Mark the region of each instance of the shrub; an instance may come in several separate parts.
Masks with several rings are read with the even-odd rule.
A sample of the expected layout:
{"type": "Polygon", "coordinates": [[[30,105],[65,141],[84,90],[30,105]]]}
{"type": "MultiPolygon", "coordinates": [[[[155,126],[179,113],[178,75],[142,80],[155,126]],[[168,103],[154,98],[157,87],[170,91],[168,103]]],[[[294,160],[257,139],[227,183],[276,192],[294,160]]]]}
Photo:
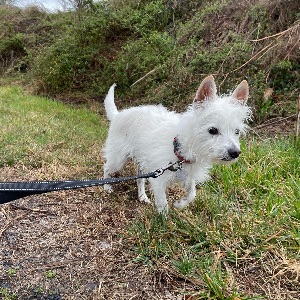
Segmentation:
{"type": "MultiPolygon", "coordinates": [[[[130,41],[123,46],[118,56],[113,64],[113,69],[116,81],[125,90],[132,84],[148,73],[160,67],[167,59],[173,47],[173,42],[168,34],[154,31],[148,35],[134,41],[130,41]]],[[[144,84],[142,89],[145,89],[144,84]]]]}
{"type": "Polygon", "coordinates": [[[261,122],[275,115],[283,115],[291,112],[299,90],[298,86],[300,54],[298,50],[300,25],[297,0],[247,1],[234,2],[230,0],[206,1],[183,1],[155,0],[151,1],[107,0],[93,3],[89,8],[66,13],[50,14],[33,9],[25,11],[19,10],[12,11],[0,9],[0,16],[5,16],[0,26],[4,33],[0,46],[0,54],[2,58],[2,72],[10,65],[29,65],[38,91],[52,96],[58,93],[82,92],[88,94],[104,96],[112,82],[118,82],[118,94],[127,99],[135,99],[140,103],[161,103],[178,110],[183,110],[193,97],[199,83],[207,74],[214,74],[221,93],[226,93],[242,80],[247,79],[250,85],[250,105],[256,108],[255,121],[261,122]],[[274,91],[266,100],[263,94],[270,89],[274,91]],[[12,50],[16,58],[13,62],[9,62],[12,50]]]}

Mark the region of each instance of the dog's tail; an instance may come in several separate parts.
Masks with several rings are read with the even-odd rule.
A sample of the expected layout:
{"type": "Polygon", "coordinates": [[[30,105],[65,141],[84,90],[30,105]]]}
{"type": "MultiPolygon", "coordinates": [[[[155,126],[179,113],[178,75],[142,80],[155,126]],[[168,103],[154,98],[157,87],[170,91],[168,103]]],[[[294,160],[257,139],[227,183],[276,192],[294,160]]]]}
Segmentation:
{"type": "Polygon", "coordinates": [[[106,97],[104,101],[105,108],[107,116],[109,120],[112,120],[115,115],[118,114],[118,110],[115,104],[114,99],[114,90],[116,86],[116,83],[114,83],[110,88],[106,97]]]}

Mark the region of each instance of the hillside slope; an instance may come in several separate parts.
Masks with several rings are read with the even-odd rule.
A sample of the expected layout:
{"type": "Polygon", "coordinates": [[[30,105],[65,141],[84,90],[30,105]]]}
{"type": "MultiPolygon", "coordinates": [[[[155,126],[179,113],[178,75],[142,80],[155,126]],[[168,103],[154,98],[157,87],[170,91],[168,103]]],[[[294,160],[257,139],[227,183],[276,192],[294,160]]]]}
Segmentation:
{"type": "Polygon", "coordinates": [[[208,74],[214,74],[222,93],[228,92],[228,88],[235,85],[243,79],[247,79],[251,88],[250,102],[255,108],[255,122],[262,122],[273,117],[285,117],[294,113],[295,103],[299,93],[299,61],[300,9],[299,0],[245,1],[175,1],[160,0],[150,1],[109,0],[95,3],[84,10],[48,14],[36,8],[24,10],[0,7],[2,37],[0,41],[0,70],[2,74],[13,74],[17,72],[27,72],[27,79],[36,93],[68,99],[92,97],[98,99],[102,99],[112,82],[118,82],[117,96],[122,97],[121,106],[145,103],[162,103],[171,108],[183,110],[193,97],[199,83],[208,74]]]}

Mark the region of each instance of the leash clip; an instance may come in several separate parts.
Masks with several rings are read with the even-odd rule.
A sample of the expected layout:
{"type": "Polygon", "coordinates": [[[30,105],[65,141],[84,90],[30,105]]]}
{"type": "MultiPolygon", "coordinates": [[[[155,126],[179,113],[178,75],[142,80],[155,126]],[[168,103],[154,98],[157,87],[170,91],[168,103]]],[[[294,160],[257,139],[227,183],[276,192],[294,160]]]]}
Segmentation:
{"type": "Polygon", "coordinates": [[[162,175],[166,170],[170,170],[170,171],[174,172],[178,170],[182,169],[182,165],[183,161],[179,161],[181,160],[178,161],[173,163],[171,162],[165,166],[154,171],[153,178],[156,178],[162,175]]]}
{"type": "Polygon", "coordinates": [[[169,163],[171,164],[167,169],[173,172],[179,170],[183,169],[182,168],[182,165],[183,161],[179,161],[181,160],[178,161],[174,163],[169,163]]]}

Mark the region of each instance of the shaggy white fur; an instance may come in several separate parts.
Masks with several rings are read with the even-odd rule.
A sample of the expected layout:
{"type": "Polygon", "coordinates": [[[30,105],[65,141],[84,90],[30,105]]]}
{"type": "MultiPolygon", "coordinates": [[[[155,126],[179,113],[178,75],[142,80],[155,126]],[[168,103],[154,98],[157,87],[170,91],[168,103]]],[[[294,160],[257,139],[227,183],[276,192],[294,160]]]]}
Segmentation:
{"type": "MultiPolygon", "coordinates": [[[[140,106],[118,111],[114,102],[114,93],[115,83],[110,89],[105,99],[105,107],[108,118],[111,122],[104,150],[105,163],[104,168],[104,178],[121,169],[129,157],[137,162],[141,171],[150,172],[168,163],[183,159],[182,169],[175,172],[167,171],[161,176],[157,178],[149,178],[154,196],[157,209],[159,213],[167,213],[168,207],[166,192],[167,187],[174,181],[180,181],[187,191],[185,197],[173,204],[177,208],[183,208],[193,201],[196,195],[195,183],[202,183],[209,178],[208,171],[214,163],[231,163],[237,160],[240,153],[239,137],[246,131],[246,121],[251,118],[251,110],[246,104],[248,97],[249,89],[248,84],[245,80],[240,83],[231,95],[222,97],[217,96],[215,82],[213,76],[208,76],[202,81],[192,105],[186,112],[180,114],[168,110],[162,106],[140,106]],[[178,153],[174,153],[173,141],[175,137],[179,144],[178,153]]],[[[141,201],[149,203],[150,201],[145,192],[145,180],[141,178],[138,182],[138,196],[141,201]]],[[[105,189],[111,192],[112,187],[106,184],[105,189]]]]}

